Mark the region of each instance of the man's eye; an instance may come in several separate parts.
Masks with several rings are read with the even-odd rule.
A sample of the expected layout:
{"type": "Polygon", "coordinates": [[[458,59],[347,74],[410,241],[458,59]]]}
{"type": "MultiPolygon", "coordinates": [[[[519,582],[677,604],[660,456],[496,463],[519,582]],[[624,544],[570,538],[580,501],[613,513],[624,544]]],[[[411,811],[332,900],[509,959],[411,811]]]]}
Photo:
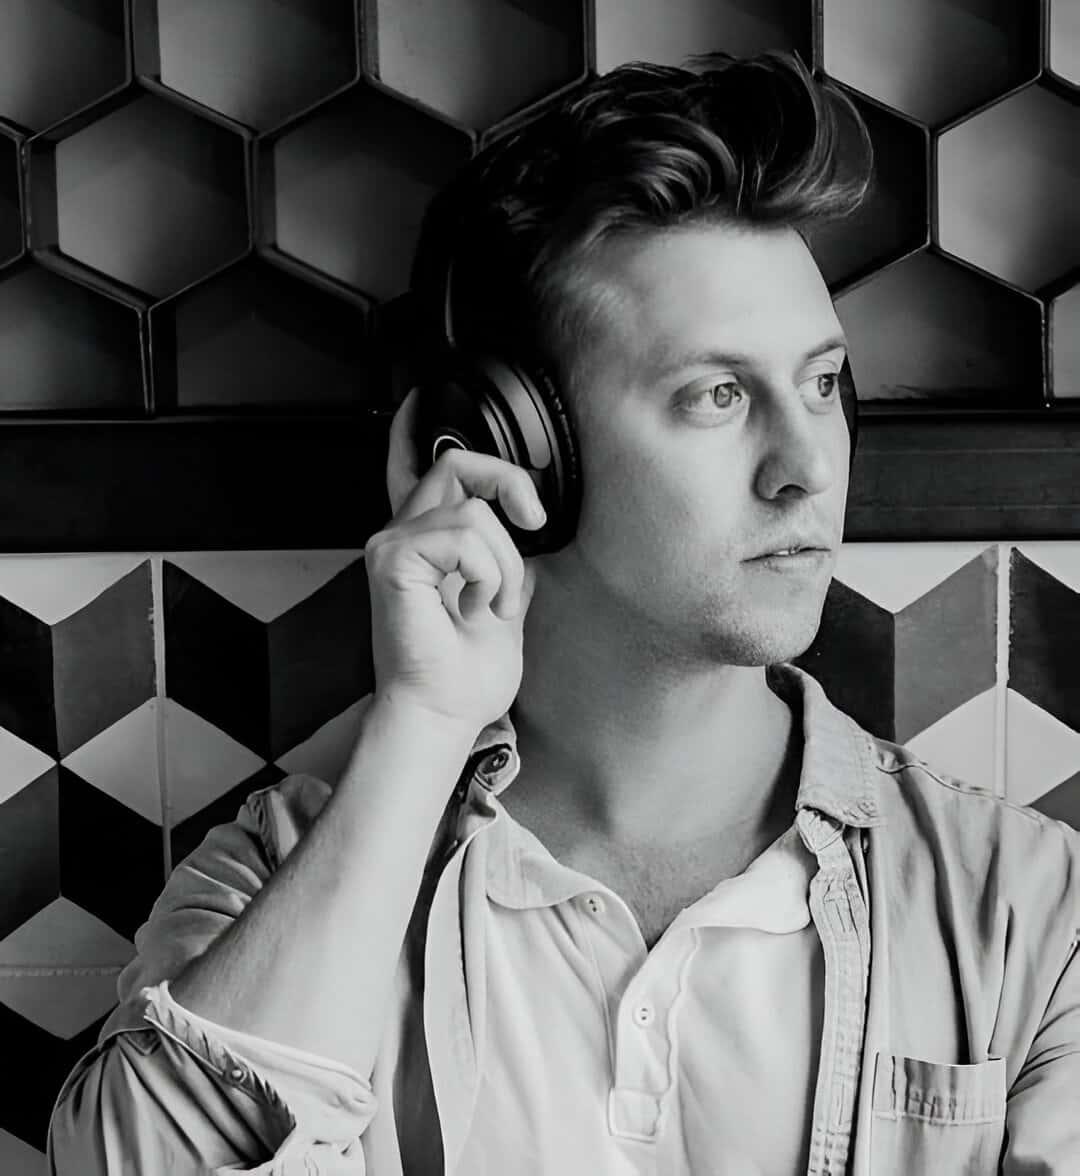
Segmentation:
{"type": "Polygon", "coordinates": [[[712,405],[721,409],[727,409],[733,407],[737,400],[744,395],[743,390],[738,382],[733,380],[714,383],[705,388],[699,393],[691,397],[691,404],[699,404],[707,401],[712,405]]]}
{"type": "Polygon", "coordinates": [[[828,400],[835,396],[839,391],[839,373],[828,372],[830,373],[822,373],[815,377],[818,385],[818,390],[824,400],[828,400]]]}

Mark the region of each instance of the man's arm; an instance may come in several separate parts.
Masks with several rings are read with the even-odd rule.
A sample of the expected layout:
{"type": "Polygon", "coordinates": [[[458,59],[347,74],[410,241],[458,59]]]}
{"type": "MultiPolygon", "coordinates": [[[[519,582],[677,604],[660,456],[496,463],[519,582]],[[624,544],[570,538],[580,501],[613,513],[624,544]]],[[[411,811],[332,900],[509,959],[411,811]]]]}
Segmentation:
{"type": "Polygon", "coordinates": [[[366,714],[363,733],[340,783],[309,831],[242,913],[204,953],[190,962],[170,985],[175,1000],[198,1016],[243,1032],[340,1061],[364,1076],[370,1075],[383,1028],[395,970],[430,845],[448,799],[477,733],[377,696],[366,714]]]}

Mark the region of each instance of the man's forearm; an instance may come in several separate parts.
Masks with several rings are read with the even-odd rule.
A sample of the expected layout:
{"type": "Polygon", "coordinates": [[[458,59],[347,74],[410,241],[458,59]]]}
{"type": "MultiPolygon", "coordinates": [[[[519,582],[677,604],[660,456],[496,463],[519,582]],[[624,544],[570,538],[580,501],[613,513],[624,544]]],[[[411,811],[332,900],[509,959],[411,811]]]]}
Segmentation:
{"type": "Polygon", "coordinates": [[[367,712],[361,737],[342,779],[312,827],[235,922],[170,984],[174,999],[197,1015],[231,1028],[339,1060],[369,1076],[381,1037],[396,965],[432,839],[449,796],[472,747],[476,734],[419,715],[389,698],[376,698],[367,712]]]}

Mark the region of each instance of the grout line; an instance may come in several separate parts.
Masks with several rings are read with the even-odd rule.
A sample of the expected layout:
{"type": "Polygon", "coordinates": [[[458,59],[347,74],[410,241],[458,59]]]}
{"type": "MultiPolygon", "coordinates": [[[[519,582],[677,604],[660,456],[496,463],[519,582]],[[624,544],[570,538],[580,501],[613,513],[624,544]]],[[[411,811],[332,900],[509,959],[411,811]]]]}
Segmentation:
{"type": "Polygon", "coordinates": [[[996,689],[995,700],[995,757],[994,788],[996,795],[1005,797],[1007,789],[1007,725],[1008,685],[1011,609],[1010,582],[1011,544],[999,543],[997,561],[996,689]]]}
{"type": "Polygon", "coordinates": [[[158,781],[162,820],[163,882],[169,877],[172,868],[170,836],[171,816],[167,783],[165,663],[164,605],[163,594],[163,559],[161,552],[151,555],[152,590],[153,604],[153,626],[155,653],[155,731],[158,781]]]}

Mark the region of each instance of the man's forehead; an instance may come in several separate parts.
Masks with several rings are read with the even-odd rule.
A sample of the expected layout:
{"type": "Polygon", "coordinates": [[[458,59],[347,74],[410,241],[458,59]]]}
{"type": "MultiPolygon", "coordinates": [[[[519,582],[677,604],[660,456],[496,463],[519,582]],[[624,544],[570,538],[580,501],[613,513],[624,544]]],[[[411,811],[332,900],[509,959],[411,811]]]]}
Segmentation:
{"type": "Polygon", "coordinates": [[[631,349],[651,367],[671,364],[684,354],[722,350],[751,352],[781,341],[795,353],[805,352],[842,333],[828,290],[803,240],[791,229],[746,229],[712,225],[637,235],[614,241],[594,257],[588,269],[593,296],[608,308],[596,321],[602,335],[624,353],[631,349]]]}

